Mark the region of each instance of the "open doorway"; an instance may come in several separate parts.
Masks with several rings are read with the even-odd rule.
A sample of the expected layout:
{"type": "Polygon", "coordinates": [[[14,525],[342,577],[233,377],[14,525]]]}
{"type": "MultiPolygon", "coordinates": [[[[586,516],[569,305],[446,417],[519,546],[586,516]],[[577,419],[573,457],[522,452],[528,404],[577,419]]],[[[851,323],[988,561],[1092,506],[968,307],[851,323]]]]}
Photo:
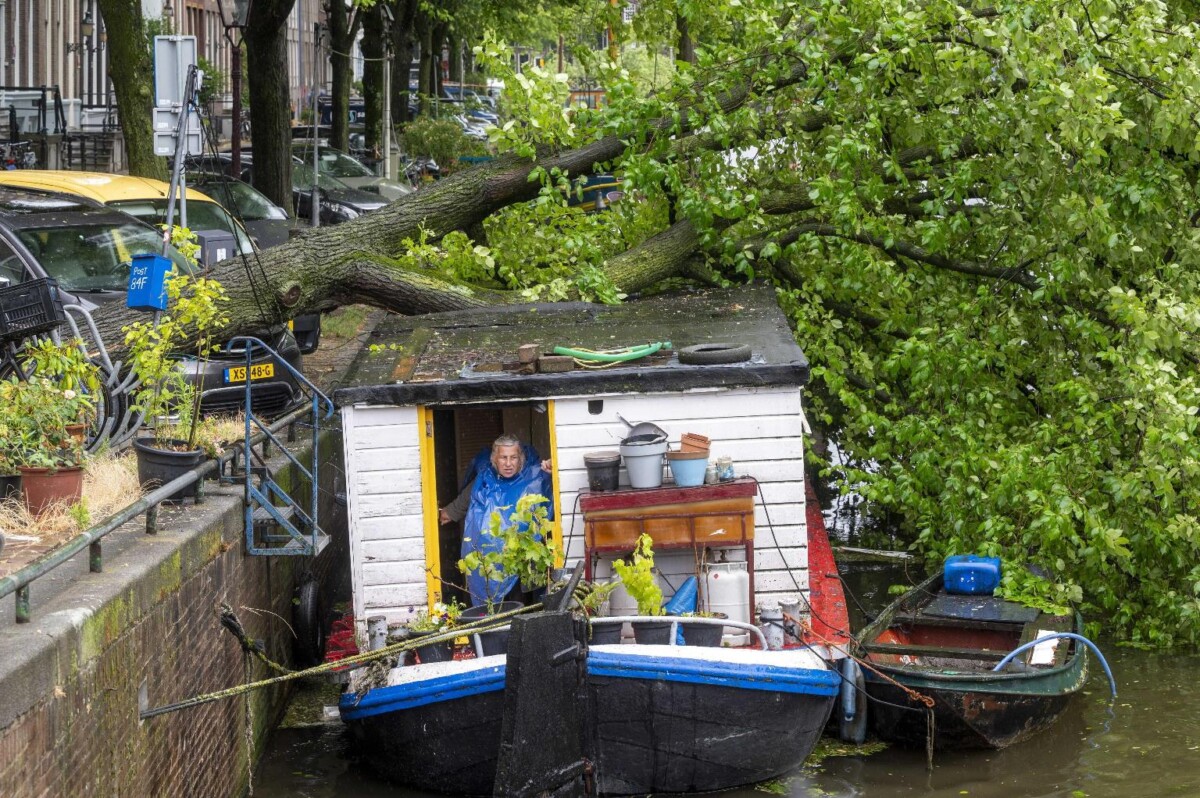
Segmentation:
{"type": "MultiPolygon", "coordinates": [[[[548,459],[552,456],[550,422],[545,401],[486,405],[442,406],[432,408],[435,474],[437,504],[439,508],[449,504],[464,490],[469,490],[473,474],[472,461],[483,452],[490,452],[494,440],[504,434],[512,435],[533,447],[539,459],[548,459]]],[[[461,555],[463,530],[461,522],[454,521],[439,526],[438,538],[441,580],[444,600],[455,599],[466,607],[471,604],[465,585],[465,576],[458,571],[457,563],[461,555]]]]}

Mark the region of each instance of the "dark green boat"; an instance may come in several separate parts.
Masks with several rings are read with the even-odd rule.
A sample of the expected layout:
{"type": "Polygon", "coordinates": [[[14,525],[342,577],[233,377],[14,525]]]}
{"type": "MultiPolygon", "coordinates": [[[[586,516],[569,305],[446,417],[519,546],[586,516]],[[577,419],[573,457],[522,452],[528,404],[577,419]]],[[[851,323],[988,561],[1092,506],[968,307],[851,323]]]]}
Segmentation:
{"type": "Polygon", "coordinates": [[[948,594],[942,589],[943,577],[940,572],[901,596],[854,638],[855,655],[869,664],[863,670],[866,690],[874,700],[869,702],[870,719],[876,735],[883,740],[924,748],[929,732],[927,707],[909,695],[903,687],[933,699],[935,749],[1005,748],[1050,727],[1065,709],[1071,696],[1083,686],[1086,675],[1086,649],[1073,639],[1050,640],[1019,655],[1000,672],[992,672],[1006,654],[1031,641],[1054,632],[1083,632],[1080,615],[1056,616],[993,596],[948,594]]]}

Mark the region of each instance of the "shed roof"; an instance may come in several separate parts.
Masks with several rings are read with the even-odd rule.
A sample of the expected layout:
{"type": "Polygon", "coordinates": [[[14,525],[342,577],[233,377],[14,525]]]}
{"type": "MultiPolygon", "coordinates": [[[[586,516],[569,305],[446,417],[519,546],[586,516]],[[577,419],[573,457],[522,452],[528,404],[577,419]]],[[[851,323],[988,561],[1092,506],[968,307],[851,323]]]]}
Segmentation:
{"type": "Polygon", "coordinates": [[[613,306],[573,303],[526,304],[416,316],[391,316],[377,327],[368,343],[385,347],[374,351],[365,347],[347,372],[346,385],[333,394],[337,404],[402,405],[529,399],[593,394],[667,392],[713,387],[804,385],[810,370],[769,285],[749,285],[729,289],[675,292],[613,306]],[[520,370],[518,347],[535,343],[547,354],[556,346],[602,350],[655,342],[670,341],[675,350],[610,368],[574,370],[562,373],[530,373],[520,370]],[[681,365],[675,351],[687,346],[716,342],[750,344],[753,355],[748,362],[724,365],[681,365]]]}

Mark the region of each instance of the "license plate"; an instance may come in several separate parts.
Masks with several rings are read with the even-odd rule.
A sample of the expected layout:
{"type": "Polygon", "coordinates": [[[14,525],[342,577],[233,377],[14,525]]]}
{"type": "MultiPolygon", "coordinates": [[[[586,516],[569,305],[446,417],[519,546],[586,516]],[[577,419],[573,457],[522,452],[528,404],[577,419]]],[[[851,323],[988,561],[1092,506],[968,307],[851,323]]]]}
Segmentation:
{"type": "MultiPolygon", "coordinates": [[[[274,376],[274,363],[262,363],[250,366],[250,378],[252,381],[270,378],[274,376]]],[[[241,383],[246,381],[247,377],[247,368],[243,366],[239,367],[231,367],[224,370],[224,379],[225,383],[241,383]]]]}

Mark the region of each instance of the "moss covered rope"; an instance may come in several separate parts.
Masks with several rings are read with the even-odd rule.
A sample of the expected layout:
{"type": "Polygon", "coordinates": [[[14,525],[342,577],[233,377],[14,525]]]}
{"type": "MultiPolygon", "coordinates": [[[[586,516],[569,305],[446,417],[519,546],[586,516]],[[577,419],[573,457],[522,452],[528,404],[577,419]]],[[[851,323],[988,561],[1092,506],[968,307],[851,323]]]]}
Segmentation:
{"type": "MultiPolygon", "coordinates": [[[[490,616],[480,620],[457,627],[447,632],[422,636],[419,640],[409,640],[298,671],[288,671],[282,675],[240,685],[186,699],[182,701],[139,712],[139,719],[144,720],[161,715],[241,695],[248,692],[294,680],[342,670],[352,670],[393,655],[432,643],[455,639],[468,634],[493,631],[507,625],[507,620],[517,615],[542,609],[543,605],[539,603],[490,616]]],[[[274,667],[285,670],[282,666],[272,663],[274,667]]],[[[260,651],[259,659],[267,661],[260,651]]]]}

